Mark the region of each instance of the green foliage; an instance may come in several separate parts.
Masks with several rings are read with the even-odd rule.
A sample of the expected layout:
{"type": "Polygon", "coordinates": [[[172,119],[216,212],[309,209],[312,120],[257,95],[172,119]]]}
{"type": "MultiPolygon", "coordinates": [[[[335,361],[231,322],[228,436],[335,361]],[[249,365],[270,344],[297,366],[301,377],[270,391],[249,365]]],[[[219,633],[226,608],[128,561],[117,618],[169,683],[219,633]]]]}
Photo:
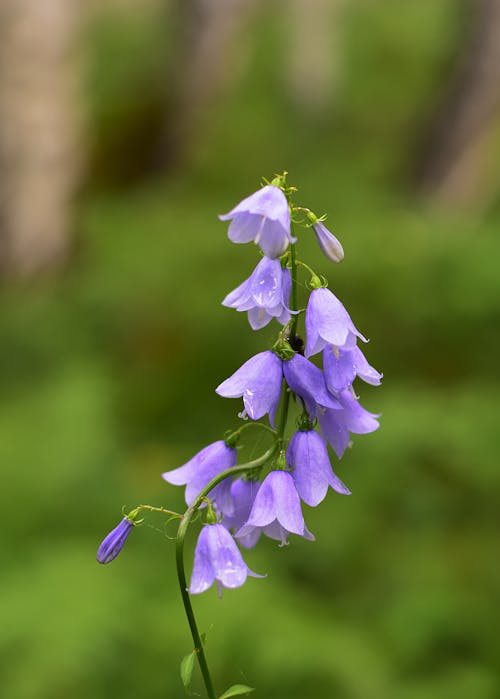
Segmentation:
{"type": "MultiPolygon", "coordinates": [[[[256,258],[253,246],[230,246],[217,216],[254,188],[261,177],[287,167],[304,203],[323,213],[345,247],[346,260],[331,268],[306,233],[300,243],[314,269],[327,270],[331,287],[350,308],[354,321],[373,341],[366,354],[385,375],[383,388],[357,387],[367,407],[383,414],[381,431],[358,439],[336,469],[355,494],[348,498],[332,495],[318,508],[304,513],[317,543],[296,540],[281,550],[270,540],[245,555],[250,568],[269,575],[219,599],[210,592],[194,601],[204,626],[214,625],[207,654],[217,688],[239,681],[257,686],[260,697],[364,699],[494,699],[500,694],[498,629],[499,577],[496,555],[499,519],[498,345],[500,338],[500,211],[479,223],[424,211],[400,190],[408,156],[409,125],[429,108],[451,48],[442,40],[443,29],[455,20],[451,1],[402,4],[386,1],[360,4],[349,18],[344,94],[332,119],[311,126],[293,113],[270,68],[277,24],[265,23],[247,78],[223,104],[190,173],[120,193],[88,192],[82,204],[82,254],[63,280],[4,290],[0,304],[2,398],[0,404],[0,460],[3,466],[3,534],[0,610],[1,695],[13,699],[147,699],[180,697],[179,660],[190,641],[175,580],[173,544],[152,518],[133,533],[119,558],[107,567],[96,566],[95,553],[100,540],[121,519],[121,508],[144,502],[182,508],[182,492],[161,482],[160,472],[180,465],[198,449],[237,425],[236,403],[216,397],[212,389],[247,358],[274,340],[276,327],[252,334],[244,317],[219,306],[220,299],[247,276],[256,258]]],[[[89,39],[102,74],[91,82],[95,131],[118,128],[143,74],[161,52],[160,38],[144,41],[147,18],[140,25],[124,20],[89,39]],[[121,47],[134,47],[139,61],[118,62],[113,30],[121,47]]],[[[202,692],[196,667],[192,691],[202,692]]],[[[246,450],[257,457],[260,445],[246,450]]]]}

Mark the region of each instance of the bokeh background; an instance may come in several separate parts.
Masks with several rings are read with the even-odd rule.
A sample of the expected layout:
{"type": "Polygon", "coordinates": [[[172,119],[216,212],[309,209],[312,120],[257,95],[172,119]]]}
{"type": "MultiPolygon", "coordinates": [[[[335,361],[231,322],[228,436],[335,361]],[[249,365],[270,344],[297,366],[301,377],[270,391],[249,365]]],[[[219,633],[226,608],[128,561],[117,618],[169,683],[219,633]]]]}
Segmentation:
{"type": "MultiPolygon", "coordinates": [[[[181,508],[182,492],[162,482],[160,472],[178,466],[237,422],[238,402],[219,399],[212,389],[253,353],[270,345],[278,326],[253,334],[244,317],[220,306],[221,298],[245,278],[258,259],[254,246],[232,246],[216,216],[256,189],[261,179],[286,169],[303,205],[325,214],[347,251],[342,266],[329,265],[307,233],[301,236],[302,258],[329,275],[330,287],[344,300],[359,328],[372,339],[366,355],[385,375],[383,387],[357,386],[365,406],[384,415],[379,432],[359,437],[336,469],[355,494],[349,498],[333,495],[306,516],[317,543],[294,539],[286,549],[266,540],[246,556],[249,566],[269,576],[218,598],[214,589],[195,601],[215,681],[220,691],[236,681],[258,687],[258,697],[360,699],[494,699],[500,696],[499,587],[498,373],[500,225],[500,3],[496,0],[282,0],[109,0],[91,3],[63,0],[3,0],[0,9],[0,364],[0,455],[2,466],[2,561],[0,581],[1,696],[10,699],[147,699],[183,697],[178,663],[192,648],[176,585],[173,544],[158,519],[134,533],[114,565],[99,567],[94,560],[98,541],[120,520],[122,507],[144,502],[181,508]]],[[[255,454],[266,446],[264,438],[248,451],[255,454]]],[[[192,690],[204,693],[196,676],[192,690]]]]}

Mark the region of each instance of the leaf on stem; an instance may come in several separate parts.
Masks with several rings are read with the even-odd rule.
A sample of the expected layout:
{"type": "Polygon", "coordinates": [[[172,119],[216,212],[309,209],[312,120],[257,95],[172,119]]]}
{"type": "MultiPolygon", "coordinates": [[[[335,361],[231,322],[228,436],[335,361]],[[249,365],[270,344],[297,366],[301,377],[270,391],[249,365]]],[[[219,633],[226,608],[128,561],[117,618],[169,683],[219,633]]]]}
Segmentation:
{"type": "Polygon", "coordinates": [[[237,684],[232,686],[221,695],[218,699],[228,699],[231,697],[247,694],[254,691],[254,688],[245,685],[237,684]]]}
{"type": "Polygon", "coordinates": [[[190,683],[193,670],[196,651],[193,650],[190,654],[186,655],[182,660],[180,666],[180,673],[182,682],[186,690],[189,688],[190,683]]]}

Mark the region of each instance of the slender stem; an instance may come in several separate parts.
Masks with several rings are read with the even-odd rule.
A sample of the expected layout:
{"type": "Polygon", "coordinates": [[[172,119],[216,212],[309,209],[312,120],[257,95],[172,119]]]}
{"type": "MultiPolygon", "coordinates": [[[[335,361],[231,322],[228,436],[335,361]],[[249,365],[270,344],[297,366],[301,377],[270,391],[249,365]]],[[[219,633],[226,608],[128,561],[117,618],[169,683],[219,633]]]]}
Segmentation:
{"type": "Polygon", "coordinates": [[[263,423],[259,422],[250,421],[241,426],[228,435],[227,439],[231,440],[233,437],[238,436],[247,429],[252,428],[260,428],[271,433],[276,438],[276,430],[269,426],[263,423]]]}
{"type": "Polygon", "coordinates": [[[191,519],[212,489],[225,479],[238,474],[247,472],[262,466],[274,455],[278,448],[278,441],[263,454],[259,458],[231,468],[220,473],[203,488],[181,518],[178,530],[176,546],[176,557],[177,575],[183,603],[194,643],[194,647],[205,686],[209,699],[216,699],[216,695],[209,670],[187,587],[184,565],[184,541],[191,519]]]}

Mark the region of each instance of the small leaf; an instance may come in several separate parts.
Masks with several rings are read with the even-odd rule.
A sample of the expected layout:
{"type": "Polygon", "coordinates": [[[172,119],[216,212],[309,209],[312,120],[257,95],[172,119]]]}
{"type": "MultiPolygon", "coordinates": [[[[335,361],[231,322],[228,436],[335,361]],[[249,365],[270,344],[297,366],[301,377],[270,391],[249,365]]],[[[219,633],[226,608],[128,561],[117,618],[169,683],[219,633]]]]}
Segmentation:
{"type": "Polygon", "coordinates": [[[221,695],[218,699],[228,699],[235,696],[249,693],[255,690],[254,688],[244,685],[238,684],[232,686],[221,695]]]}
{"type": "Polygon", "coordinates": [[[194,666],[195,655],[195,651],[193,651],[184,657],[181,662],[180,669],[180,673],[182,682],[186,690],[187,690],[190,684],[193,670],[194,666]]]}
{"type": "Polygon", "coordinates": [[[206,640],[207,634],[204,632],[200,634],[200,638],[203,645],[205,645],[206,644],[206,640]]]}

